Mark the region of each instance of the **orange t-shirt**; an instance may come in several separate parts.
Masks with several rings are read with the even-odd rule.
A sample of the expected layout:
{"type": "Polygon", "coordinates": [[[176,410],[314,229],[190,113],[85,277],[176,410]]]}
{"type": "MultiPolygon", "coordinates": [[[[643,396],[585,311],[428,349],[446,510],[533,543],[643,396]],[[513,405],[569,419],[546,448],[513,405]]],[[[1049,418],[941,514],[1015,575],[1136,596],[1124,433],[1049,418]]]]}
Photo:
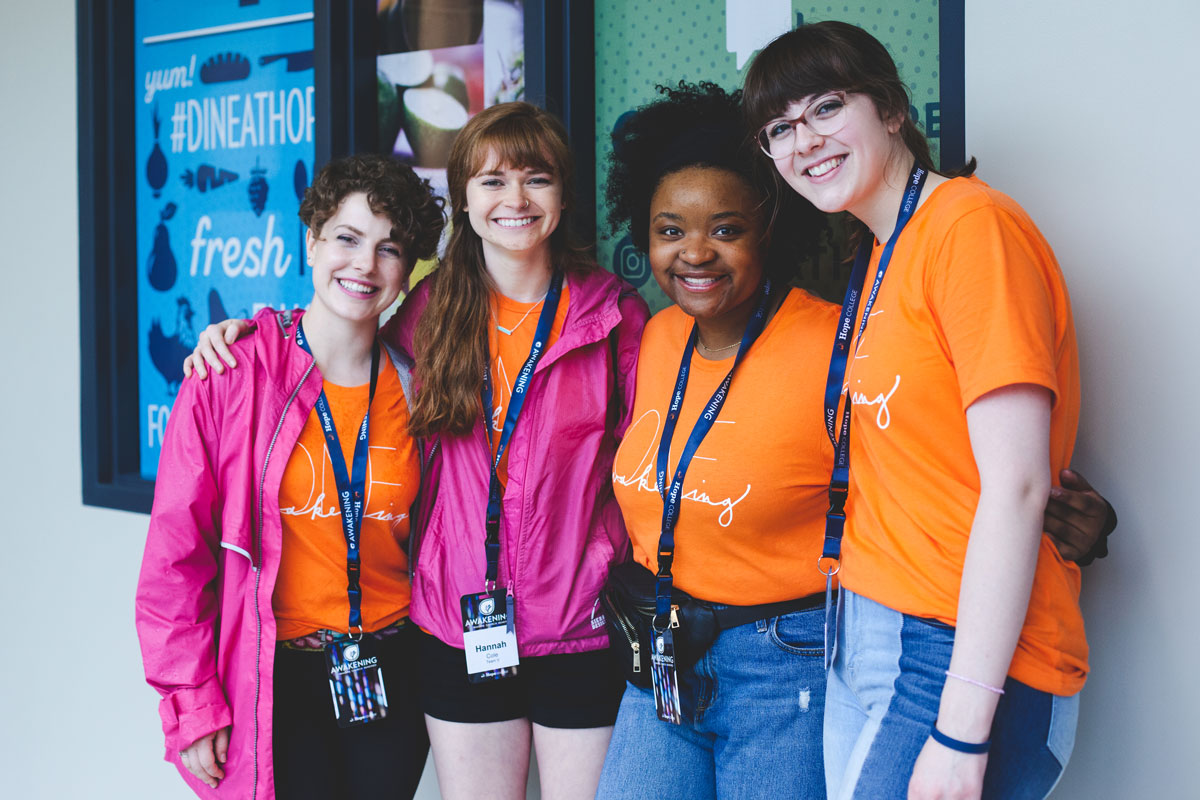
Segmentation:
{"type": "MultiPolygon", "coordinates": [[[[348,631],[349,603],[346,590],[346,547],[333,472],[317,411],[314,407],[287,462],[279,493],[283,532],[281,563],[272,598],[279,640],[295,638],[322,629],[348,631]]],[[[407,432],[408,406],[394,366],[384,352],[371,413],[367,481],[360,544],[363,627],[368,631],[378,630],[407,615],[410,598],[406,544],[409,535],[410,509],[419,488],[420,468],[415,444],[407,432]]],[[[325,381],[324,387],[348,470],[352,469],[354,445],[368,402],[369,386],[341,387],[325,381]]]]}
{"type": "MultiPolygon", "coordinates": [[[[793,288],[737,369],[719,417],[699,447],[686,473],[672,569],[674,584],[695,597],[711,602],[748,605],[789,600],[824,591],[824,577],[817,571],[833,454],[820,414],[829,354],[836,324],[837,307],[793,288]]],[[[640,349],[636,397],[632,420],[618,451],[613,468],[614,489],[632,541],[635,560],[656,572],[663,506],[654,476],[661,426],[674,391],[678,367],[694,321],[674,305],[657,314],[645,327],[640,349]]],[[[701,411],[733,365],[733,358],[712,362],[695,353],[669,460],[671,473],[701,411]]]]}
{"type": "MultiPolygon", "coordinates": [[[[1021,382],[1045,387],[1053,393],[1049,453],[1053,477],[1068,464],[1074,446],[1080,399],[1077,346],[1067,288],[1051,249],[1019,205],[977,179],[953,179],[936,188],[916,212],[898,240],[866,332],[847,371],[846,388],[853,398],[850,487],[841,577],[844,586],[900,612],[955,624],[963,563],[981,487],[968,434],[965,409],[987,392],[1021,382]]],[[[1042,537],[1028,613],[1008,674],[1037,689],[1060,695],[1072,695],[1082,687],[1087,673],[1087,647],[1078,600],[1081,573],[1074,563],[1065,563],[1047,536],[1042,537]]],[[[876,246],[865,284],[871,285],[882,248],[876,246]]]]}
{"type": "MultiPolygon", "coordinates": [[[[491,411],[491,437],[493,458],[498,448],[500,436],[515,382],[530,353],[543,301],[528,303],[513,300],[495,291],[491,293],[493,319],[489,323],[488,345],[493,393],[493,407],[491,411]],[[512,333],[507,334],[497,329],[499,325],[512,333]]],[[[569,297],[567,282],[564,278],[561,296],[543,357],[560,335],[566,319],[569,297]]],[[[507,485],[507,450],[497,470],[502,485],[507,485]]]]}

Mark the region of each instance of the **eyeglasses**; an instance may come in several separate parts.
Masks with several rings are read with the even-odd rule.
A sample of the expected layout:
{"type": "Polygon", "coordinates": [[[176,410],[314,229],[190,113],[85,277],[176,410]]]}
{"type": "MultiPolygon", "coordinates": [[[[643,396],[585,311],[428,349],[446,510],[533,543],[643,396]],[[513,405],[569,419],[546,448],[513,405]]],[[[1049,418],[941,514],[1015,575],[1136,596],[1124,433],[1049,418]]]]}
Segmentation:
{"type": "Polygon", "coordinates": [[[761,128],[756,136],[760,149],[771,159],[780,159],[788,156],[794,152],[796,129],[797,124],[802,124],[818,136],[830,136],[841,130],[846,122],[845,111],[847,100],[845,92],[833,92],[822,96],[807,106],[801,116],[791,119],[774,119],[761,128]]]}

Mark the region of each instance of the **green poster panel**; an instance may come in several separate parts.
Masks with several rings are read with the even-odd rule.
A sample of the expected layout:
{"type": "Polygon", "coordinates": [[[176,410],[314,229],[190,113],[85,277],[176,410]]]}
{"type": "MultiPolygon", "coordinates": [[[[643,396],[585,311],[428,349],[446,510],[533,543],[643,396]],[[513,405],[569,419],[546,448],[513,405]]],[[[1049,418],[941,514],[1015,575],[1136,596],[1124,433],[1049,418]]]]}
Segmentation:
{"type": "MultiPolygon", "coordinates": [[[[607,176],[612,131],[620,116],[658,97],[655,85],[708,80],[730,89],[739,88],[752,56],[771,39],[802,23],[836,19],[863,27],[887,46],[911,92],[913,117],[926,129],[936,159],[940,152],[961,153],[961,142],[950,148],[942,133],[961,137],[961,102],[954,103],[955,119],[950,121],[942,95],[961,86],[961,0],[954,0],[956,13],[947,14],[946,0],[863,0],[853,3],[815,4],[798,0],[602,0],[595,4],[597,252],[600,263],[633,283],[656,311],[668,304],[651,277],[648,264],[623,233],[612,234],[607,226],[603,189],[607,176]],[[943,76],[943,66],[956,74],[943,76]]],[[[843,276],[835,263],[834,246],[826,241],[816,262],[801,270],[801,283],[822,295],[836,295],[843,276]]]]}

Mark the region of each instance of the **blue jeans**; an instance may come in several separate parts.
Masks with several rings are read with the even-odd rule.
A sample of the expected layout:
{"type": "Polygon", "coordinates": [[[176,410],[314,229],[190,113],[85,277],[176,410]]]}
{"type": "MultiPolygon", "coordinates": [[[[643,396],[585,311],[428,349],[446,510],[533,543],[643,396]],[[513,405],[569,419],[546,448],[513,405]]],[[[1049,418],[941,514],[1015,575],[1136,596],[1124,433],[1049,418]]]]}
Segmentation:
{"type": "Polygon", "coordinates": [[[816,608],[724,630],[706,654],[679,678],[697,690],[697,710],[692,725],[675,725],[657,720],[652,691],[626,686],[597,793],[598,800],[673,800],[756,798],[819,800],[825,797],[821,740],[825,686],[822,656],[824,609],[816,608]]]}
{"type": "MultiPolygon", "coordinates": [[[[954,628],[932,620],[905,615],[843,589],[838,616],[838,650],[828,679],[824,746],[829,798],[905,799],[913,767],[935,721],[954,641],[954,628]]],[[[995,715],[983,790],[984,800],[1034,800],[1046,797],[1058,781],[1073,749],[1078,710],[1078,695],[1060,698],[1008,678],[995,715]]]]}

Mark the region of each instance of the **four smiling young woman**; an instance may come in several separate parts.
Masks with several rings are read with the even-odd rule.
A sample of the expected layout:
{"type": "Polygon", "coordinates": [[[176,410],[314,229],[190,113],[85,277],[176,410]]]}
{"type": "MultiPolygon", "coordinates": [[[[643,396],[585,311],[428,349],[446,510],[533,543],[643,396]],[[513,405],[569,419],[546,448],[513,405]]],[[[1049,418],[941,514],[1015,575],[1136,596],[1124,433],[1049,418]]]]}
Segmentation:
{"type": "MultiPolygon", "coordinates": [[[[570,245],[563,216],[571,204],[572,167],[561,124],[525,103],[496,106],[474,117],[455,142],[448,172],[453,230],[440,269],[407,299],[380,339],[414,361],[417,383],[406,424],[422,455],[421,494],[413,507],[411,647],[441,789],[446,797],[523,797],[530,744],[537,749],[543,797],[825,797],[894,797],[913,796],[1044,796],[1069,754],[1072,697],[1086,670],[1081,631],[1047,632],[1039,613],[1077,619],[1078,570],[1058,553],[1090,549],[1104,516],[1070,510],[1102,505],[1084,484],[1046,506],[1050,471],[1068,463],[1077,400],[1069,306],[1050,252],[1016,205],[978,181],[933,175],[920,134],[905,119],[896,69],[877,42],[849,26],[822,22],[781,38],[758,57],[748,79],[748,137],[737,97],[712,86],[682,87],[640,111],[616,134],[608,195],[614,227],[628,226],[674,306],[647,323],[645,303],[570,245]],[[869,298],[870,338],[850,308],[846,377],[828,375],[839,309],[788,285],[802,245],[813,238],[818,210],[850,212],[866,224],[861,271],[879,275],[882,250],[894,250],[891,279],[869,298]],[[653,689],[620,686],[597,597],[611,566],[627,557],[626,529],[659,611],[644,641],[656,644],[653,689]],[[830,708],[826,709],[826,581],[819,568],[844,387],[853,401],[843,598],[832,610],[837,634],[830,708]],[[728,623],[687,666],[671,661],[673,587],[728,623]],[[754,179],[755,158],[798,193],[754,179]],[[991,730],[996,742],[990,767],[978,753],[991,730]],[[907,191],[910,227],[894,222],[907,191]],[[1037,765],[1036,776],[1016,776],[1016,760],[1037,765]]],[[[240,325],[202,335],[197,371],[223,370],[240,325]]]]}

